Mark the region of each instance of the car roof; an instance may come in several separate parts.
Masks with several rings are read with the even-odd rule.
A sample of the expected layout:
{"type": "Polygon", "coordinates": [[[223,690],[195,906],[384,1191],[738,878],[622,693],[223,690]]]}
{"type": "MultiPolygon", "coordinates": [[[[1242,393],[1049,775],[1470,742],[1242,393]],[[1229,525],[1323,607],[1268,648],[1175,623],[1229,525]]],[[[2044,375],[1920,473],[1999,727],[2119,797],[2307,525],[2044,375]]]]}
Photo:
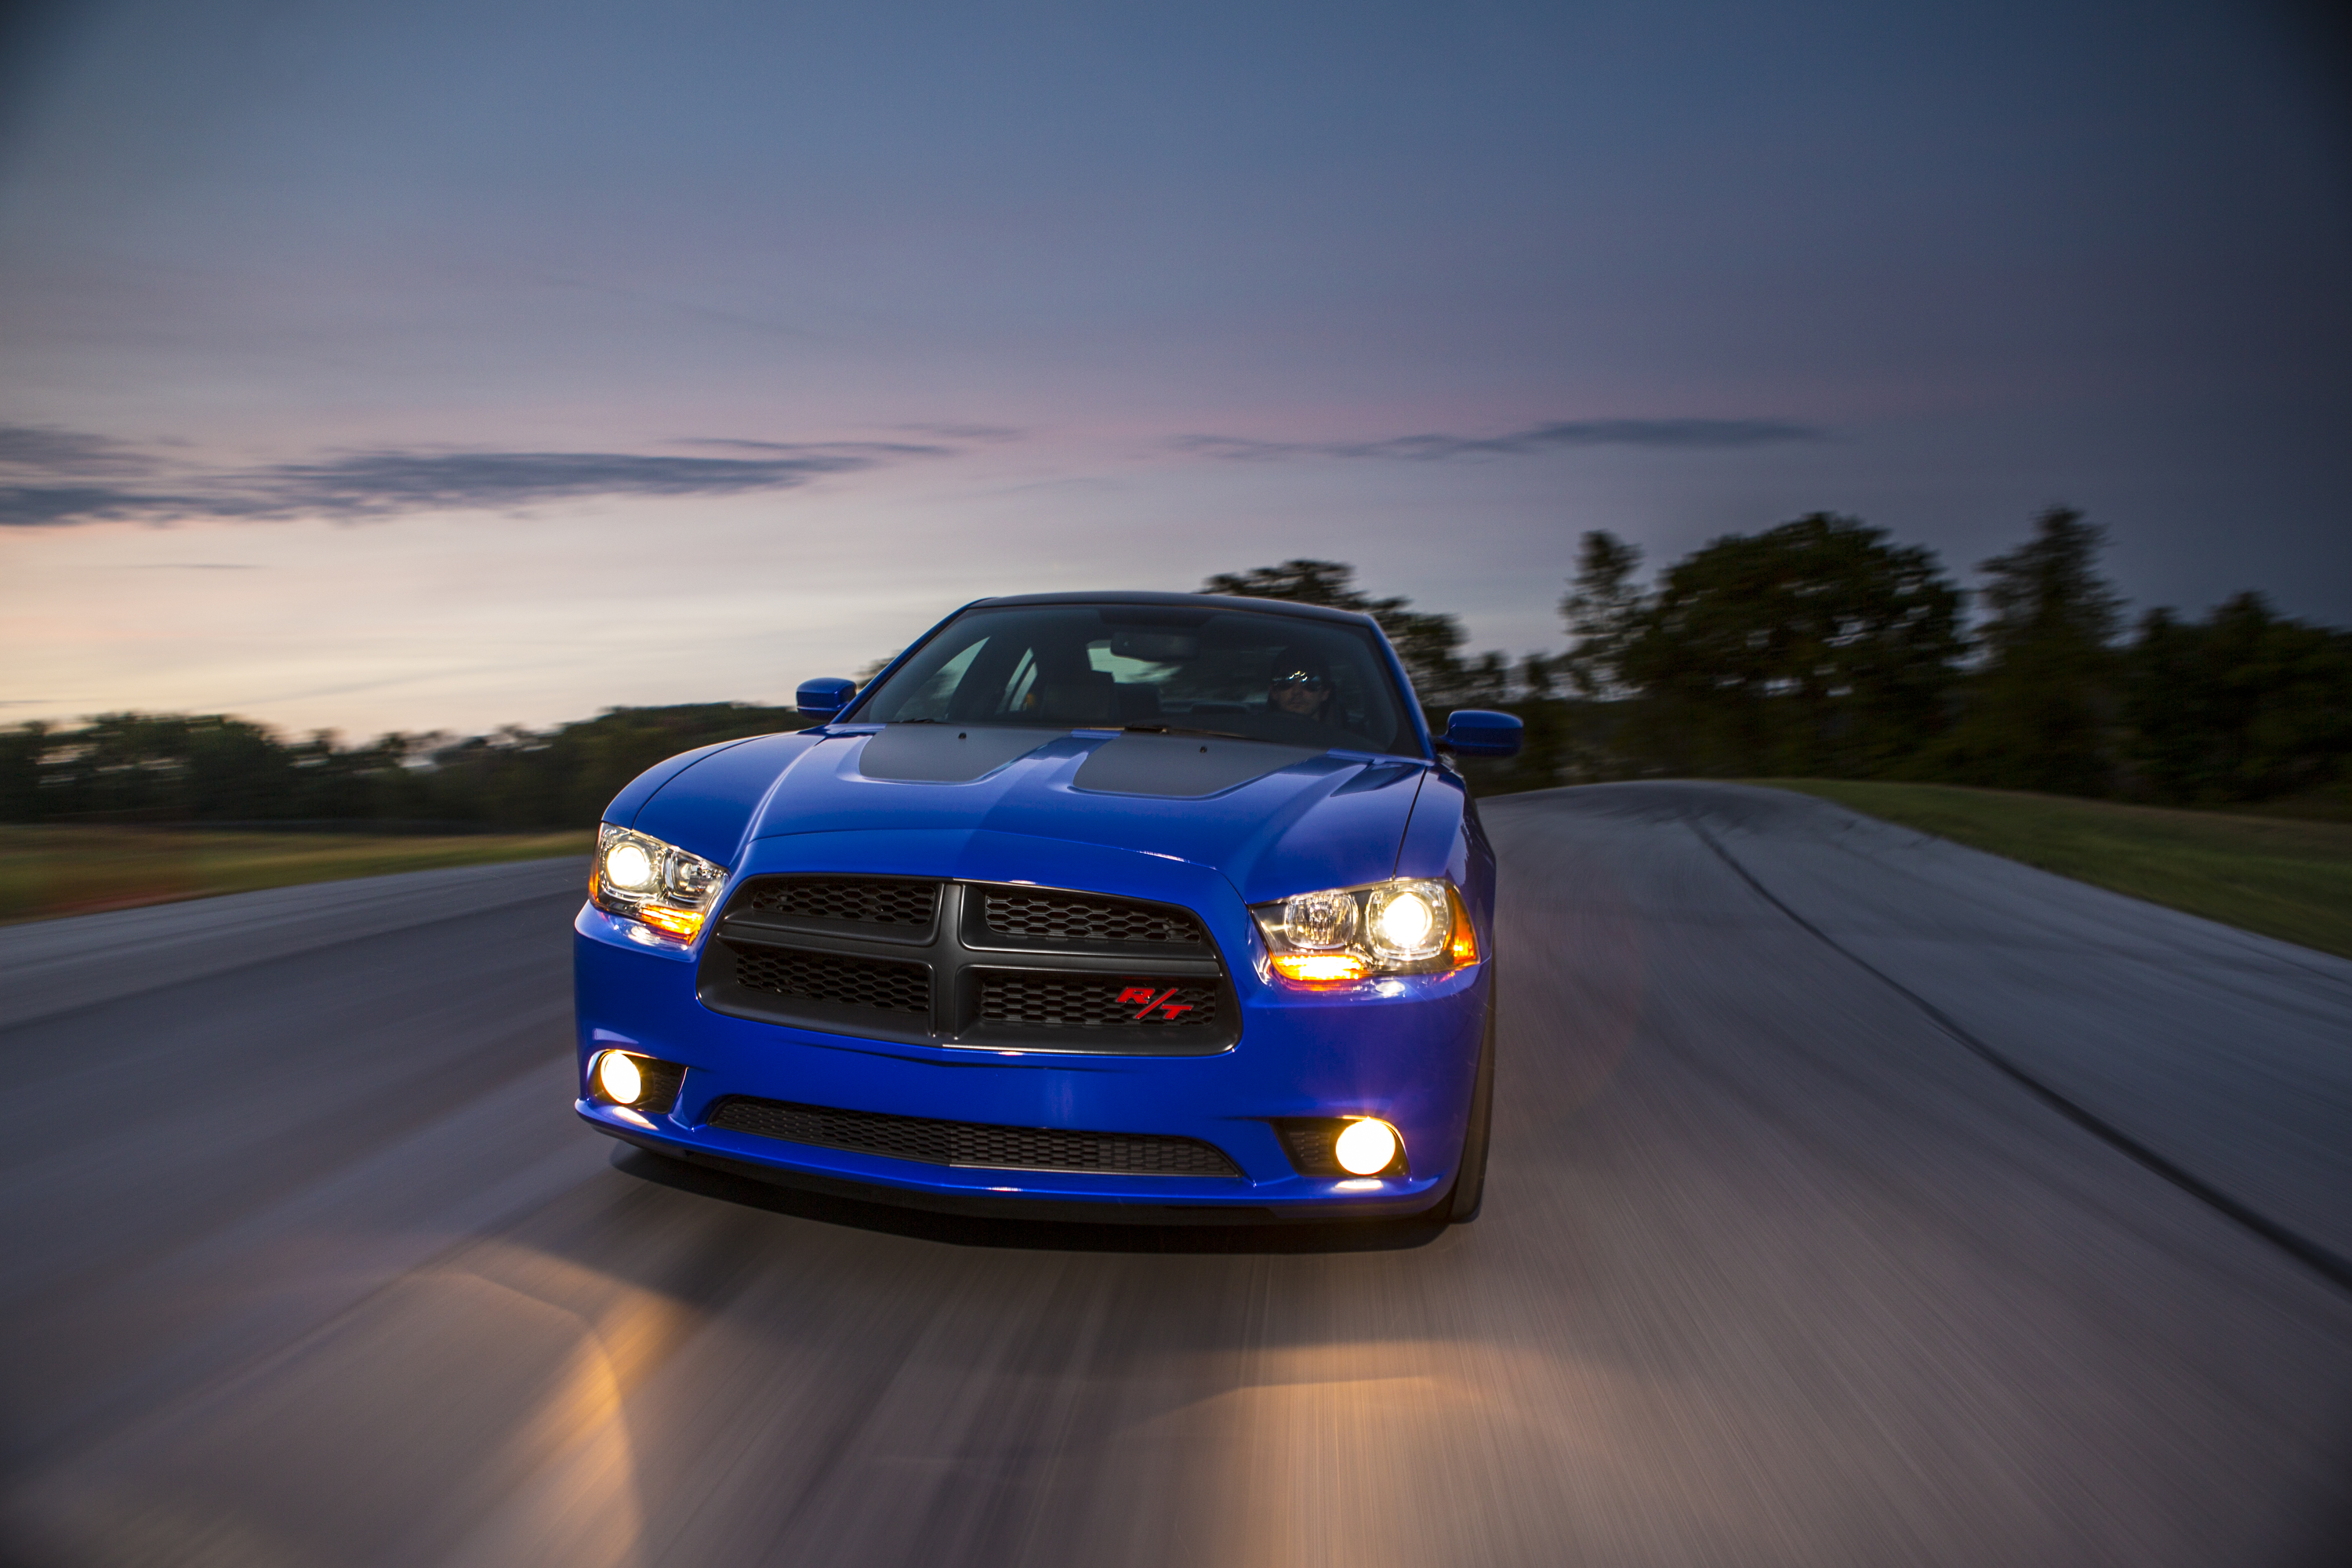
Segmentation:
{"type": "Polygon", "coordinates": [[[1059,605],[1127,605],[1175,606],[1269,613],[1358,626],[1377,625],[1370,616],[1357,612],[1274,598],[1145,591],[1054,592],[1050,593],[992,597],[975,601],[964,608],[1059,605]]]}

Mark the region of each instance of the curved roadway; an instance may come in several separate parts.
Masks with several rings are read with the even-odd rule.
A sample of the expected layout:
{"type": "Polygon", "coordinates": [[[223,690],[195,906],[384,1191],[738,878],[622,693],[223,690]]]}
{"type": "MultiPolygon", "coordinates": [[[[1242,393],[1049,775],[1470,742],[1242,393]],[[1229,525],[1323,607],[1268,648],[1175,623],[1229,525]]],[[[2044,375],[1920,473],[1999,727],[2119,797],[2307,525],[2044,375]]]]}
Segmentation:
{"type": "Polygon", "coordinates": [[[1451,1232],[1159,1234],[959,1222],[842,1205],[638,1163],[571,1118],[567,946],[581,868],[566,862],[382,878],[0,931],[0,1011],[9,1132],[0,1150],[0,1560],[32,1565],[970,1563],[2238,1564],[2335,1563],[2352,1534],[2352,964],[2136,903],[1787,795],[1725,786],[1654,784],[1550,792],[1487,806],[1504,864],[1504,1022],[1492,1182],[1484,1219],[1451,1232]]]}

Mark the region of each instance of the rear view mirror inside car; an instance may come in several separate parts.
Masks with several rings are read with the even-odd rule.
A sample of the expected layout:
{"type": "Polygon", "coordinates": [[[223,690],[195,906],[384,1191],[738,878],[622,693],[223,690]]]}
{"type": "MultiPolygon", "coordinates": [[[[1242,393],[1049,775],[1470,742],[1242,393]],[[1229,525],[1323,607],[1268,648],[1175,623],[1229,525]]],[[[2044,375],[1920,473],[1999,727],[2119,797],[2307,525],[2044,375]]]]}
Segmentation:
{"type": "Polygon", "coordinates": [[[1115,657],[1146,662],[1173,662],[1190,660],[1199,654],[1199,637],[1191,635],[1150,630],[1122,629],[1113,633],[1109,642],[1109,651],[1115,657]]]}

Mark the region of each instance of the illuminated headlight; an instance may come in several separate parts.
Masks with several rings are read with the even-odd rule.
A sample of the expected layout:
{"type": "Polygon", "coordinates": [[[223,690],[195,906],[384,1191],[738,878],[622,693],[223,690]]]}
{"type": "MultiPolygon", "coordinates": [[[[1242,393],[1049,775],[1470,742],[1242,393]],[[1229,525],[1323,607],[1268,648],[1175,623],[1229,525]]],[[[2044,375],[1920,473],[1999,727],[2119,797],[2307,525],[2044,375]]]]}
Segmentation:
{"type": "Polygon", "coordinates": [[[692,938],[715,906],[727,875],[725,868],[654,838],[609,823],[601,825],[590,887],[591,900],[606,912],[635,920],[673,937],[692,938]]]}
{"type": "Polygon", "coordinates": [[[1365,900],[1365,923],[1368,943],[1376,957],[1394,963],[1412,963],[1438,956],[1450,935],[1451,911],[1445,887],[1436,883],[1399,883],[1370,892],[1365,900]]]}
{"type": "Polygon", "coordinates": [[[1397,879],[1361,888],[1315,891],[1253,908],[1274,970],[1286,980],[1306,984],[1346,984],[1383,974],[1443,972],[1478,961],[1475,939],[1458,894],[1446,881],[1397,879]]]}

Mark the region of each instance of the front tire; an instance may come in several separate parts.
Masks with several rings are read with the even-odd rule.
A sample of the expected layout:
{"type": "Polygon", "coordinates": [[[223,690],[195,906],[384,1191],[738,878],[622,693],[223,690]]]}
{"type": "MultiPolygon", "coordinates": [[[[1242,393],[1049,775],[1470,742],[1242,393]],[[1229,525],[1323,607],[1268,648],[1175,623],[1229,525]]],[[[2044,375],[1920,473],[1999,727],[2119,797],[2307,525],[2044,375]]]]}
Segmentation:
{"type": "Polygon", "coordinates": [[[1491,1135],[1496,1027],[1495,1008],[1490,1001],[1466,1137],[1457,1176],[1448,1204],[1448,1224],[1468,1224],[1477,1219],[1482,1210],[1491,1135]]]}

